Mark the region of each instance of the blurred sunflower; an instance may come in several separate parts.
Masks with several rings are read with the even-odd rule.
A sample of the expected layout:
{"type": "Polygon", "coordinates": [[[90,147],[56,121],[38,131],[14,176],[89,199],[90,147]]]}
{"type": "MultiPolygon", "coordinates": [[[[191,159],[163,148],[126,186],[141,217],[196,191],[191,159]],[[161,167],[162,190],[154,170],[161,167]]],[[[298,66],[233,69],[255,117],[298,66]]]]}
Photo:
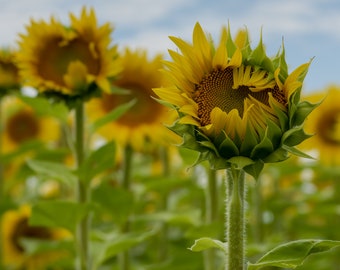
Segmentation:
{"type": "Polygon", "coordinates": [[[13,90],[19,90],[20,86],[19,70],[16,64],[15,56],[15,52],[12,50],[3,48],[1,49],[0,50],[0,96],[7,94],[8,91],[13,90]]]}
{"type": "Polygon", "coordinates": [[[318,152],[320,162],[327,165],[340,165],[340,105],[338,101],[340,100],[340,88],[337,86],[330,86],[324,91],[318,92],[305,96],[305,99],[311,102],[321,102],[320,106],[312,112],[306,121],[306,131],[315,134],[312,138],[308,140],[301,145],[301,149],[314,150],[318,152]]]}
{"type": "Polygon", "coordinates": [[[168,50],[173,61],[167,61],[164,73],[172,82],[172,86],[153,89],[160,99],[177,110],[179,118],[174,124],[172,128],[176,133],[183,137],[183,146],[199,151],[201,155],[200,160],[209,159],[213,168],[226,168],[233,163],[252,164],[248,171],[260,170],[265,162],[276,162],[287,158],[289,152],[303,155],[294,146],[309,137],[302,129],[302,124],[306,115],[313,109],[313,105],[306,102],[300,103],[299,98],[303,80],[309,67],[309,63],[303,64],[289,75],[285,57],[284,47],[275,57],[270,58],[266,55],[262,39],[254,50],[250,46],[247,30],[240,31],[235,41],[232,39],[229,28],[223,27],[219,44],[215,47],[214,43],[203,31],[198,22],[193,30],[193,44],[176,37],[169,37],[181,51],[168,50]]]}
{"type": "Polygon", "coordinates": [[[113,60],[116,58],[116,46],[110,46],[112,29],[108,23],[98,27],[95,11],[91,8],[88,12],[85,6],[82,10],[80,18],[75,17],[71,12],[70,17],[71,22],[70,26],[65,26],[52,17],[49,22],[31,20],[31,24],[26,27],[27,33],[20,35],[18,61],[20,69],[20,73],[27,85],[37,88],[39,92],[65,98],[76,97],[84,98],[88,97],[99,88],[109,93],[110,91],[110,84],[108,78],[116,75],[119,70],[117,63],[113,60]]]}
{"type": "Polygon", "coordinates": [[[114,82],[114,86],[125,89],[126,94],[112,94],[104,93],[101,98],[94,98],[88,103],[87,110],[89,116],[93,121],[106,115],[118,106],[135,99],[136,103],[132,108],[117,120],[111,122],[103,127],[99,131],[105,138],[116,140],[121,146],[131,145],[134,150],[139,151],[147,149],[154,146],[168,145],[176,140],[176,136],[162,125],[168,118],[168,110],[157,102],[151,97],[153,93],[151,88],[160,86],[164,84],[164,80],[159,70],[162,66],[162,58],[159,54],[149,61],[146,50],[140,50],[132,51],[126,47],[124,54],[121,57],[122,71],[114,82]]]}
{"type": "Polygon", "coordinates": [[[53,229],[42,227],[34,227],[29,225],[28,222],[30,216],[31,210],[30,206],[26,205],[22,205],[19,209],[6,211],[3,215],[2,220],[2,235],[1,239],[2,241],[3,261],[5,266],[14,267],[14,269],[25,269],[29,270],[46,269],[46,265],[49,264],[67,254],[65,252],[55,251],[47,251],[37,254],[28,256],[21,241],[24,239],[47,240],[53,241],[63,239],[70,237],[70,233],[68,231],[61,229],[53,229]]]}
{"type": "Polygon", "coordinates": [[[4,105],[3,127],[2,138],[2,150],[4,154],[14,151],[24,143],[29,141],[38,140],[45,143],[56,143],[60,136],[60,130],[58,122],[53,118],[36,114],[33,109],[18,98],[12,97],[5,100],[4,105]]]}

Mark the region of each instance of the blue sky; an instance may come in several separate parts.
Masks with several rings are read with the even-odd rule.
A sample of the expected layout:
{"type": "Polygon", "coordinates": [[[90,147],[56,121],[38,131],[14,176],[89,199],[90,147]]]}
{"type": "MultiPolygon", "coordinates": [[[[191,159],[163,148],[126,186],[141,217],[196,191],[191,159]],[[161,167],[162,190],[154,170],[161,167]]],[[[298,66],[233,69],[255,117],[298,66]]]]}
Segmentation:
{"type": "Polygon", "coordinates": [[[308,93],[323,90],[332,83],[340,86],[340,0],[236,0],[232,1],[226,0],[111,0],[12,0],[0,0],[0,46],[16,46],[17,34],[25,32],[25,25],[29,23],[31,17],[36,20],[42,19],[49,20],[51,14],[65,23],[69,22],[68,15],[70,11],[78,16],[83,5],[94,7],[99,23],[110,22],[114,27],[113,42],[120,47],[143,48],[149,51],[150,56],[156,53],[162,53],[168,58],[167,50],[175,48],[167,36],[177,36],[187,40],[191,40],[193,27],[196,22],[200,22],[204,30],[210,33],[217,41],[222,26],[229,23],[233,33],[245,26],[249,29],[252,47],[256,47],[262,29],[264,43],[270,56],[276,54],[284,40],[287,61],[291,71],[301,64],[307,62],[314,57],[310,70],[305,80],[304,93],[308,93]]]}

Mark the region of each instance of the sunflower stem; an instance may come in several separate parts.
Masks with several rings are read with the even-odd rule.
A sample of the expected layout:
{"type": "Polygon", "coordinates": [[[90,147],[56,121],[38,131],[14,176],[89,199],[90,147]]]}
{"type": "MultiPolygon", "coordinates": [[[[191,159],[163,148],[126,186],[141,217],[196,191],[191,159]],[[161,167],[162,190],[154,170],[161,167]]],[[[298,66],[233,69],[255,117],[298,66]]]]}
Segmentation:
{"type": "MultiPolygon", "coordinates": [[[[213,224],[217,219],[218,215],[218,194],[217,183],[216,170],[214,170],[209,168],[207,169],[208,175],[208,188],[206,194],[206,214],[205,218],[206,220],[206,224],[209,225],[213,224]]],[[[216,269],[215,261],[216,253],[215,249],[209,249],[203,252],[205,270],[212,270],[216,269]]]]}
{"type": "Polygon", "coordinates": [[[232,167],[227,169],[227,189],[226,212],[227,217],[226,232],[226,237],[228,248],[227,258],[226,263],[226,270],[245,270],[245,201],[245,175],[243,169],[237,169],[232,167]]]}
{"type": "MultiPolygon", "coordinates": [[[[133,151],[131,146],[127,145],[124,150],[124,158],[123,169],[122,182],[122,186],[125,190],[130,191],[131,189],[131,170],[133,151]]],[[[129,270],[130,268],[130,263],[129,252],[128,250],[119,254],[118,258],[119,262],[120,270],[129,270]]],[[[128,233],[130,229],[130,223],[128,219],[122,226],[121,229],[121,233],[128,233]]]]}
{"type": "MultiPolygon", "coordinates": [[[[77,231],[76,231],[78,259],[77,265],[77,269],[82,270],[87,270],[91,269],[90,267],[89,244],[89,234],[90,218],[87,213],[86,216],[80,220],[79,224],[77,224],[77,231]]],[[[84,118],[84,103],[78,103],[75,109],[75,148],[76,162],[77,168],[80,168],[83,164],[85,152],[84,135],[84,127],[85,123],[84,118]]],[[[89,200],[89,188],[88,183],[79,178],[77,182],[76,191],[76,199],[79,204],[87,204],[89,200]]]]}

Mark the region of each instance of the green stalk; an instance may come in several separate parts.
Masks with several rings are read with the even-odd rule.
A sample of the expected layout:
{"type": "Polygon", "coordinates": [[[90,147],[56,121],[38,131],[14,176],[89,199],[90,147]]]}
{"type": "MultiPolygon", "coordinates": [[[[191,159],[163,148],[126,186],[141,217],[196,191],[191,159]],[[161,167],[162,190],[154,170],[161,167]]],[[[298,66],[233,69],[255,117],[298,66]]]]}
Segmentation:
{"type": "MultiPolygon", "coordinates": [[[[208,177],[208,187],[205,197],[206,195],[206,224],[209,225],[213,224],[217,219],[218,217],[218,189],[217,184],[216,171],[209,168],[207,169],[208,177]]],[[[215,270],[216,268],[215,261],[216,253],[215,249],[209,249],[203,252],[204,259],[204,264],[205,270],[215,270]]]]}
{"type": "MultiPolygon", "coordinates": [[[[77,264],[77,269],[82,270],[87,270],[91,269],[90,266],[89,241],[89,234],[90,218],[87,214],[79,223],[77,226],[76,235],[78,259],[77,264]]],[[[83,164],[85,152],[84,135],[84,127],[85,123],[84,118],[84,103],[78,103],[75,109],[75,151],[77,168],[80,168],[83,164]]],[[[77,182],[76,191],[76,199],[79,204],[87,204],[89,200],[89,188],[88,183],[79,178],[77,182]]]]}
{"type": "Polygon", "coordinates": [[[243,169],[229,168],[227,170],[227,189],[226,212],[227,216],[226,233],[226,237],[228,248],[227,258],[226,265],[226,270],[244,270],[245,268],[245,207],[245,175],[243,169]]]}
{"type": "MultiPolygon", "coordinates": [[[[131,170],[133,151],[130,145],[127,145],[124,150],[124,156],[123,171],[122,182],[122,186],[125,190],[130,191],[131,187],[131,170]]],[[[119,254],[118,258],[119,262],[120,270],[130,270],[130,265],[129,252],[128,250],[119,254]]],[[[128,220],[122,225],[121,229],[121,233],[128,233],[130,229],[130,224],[128,220]]]]}

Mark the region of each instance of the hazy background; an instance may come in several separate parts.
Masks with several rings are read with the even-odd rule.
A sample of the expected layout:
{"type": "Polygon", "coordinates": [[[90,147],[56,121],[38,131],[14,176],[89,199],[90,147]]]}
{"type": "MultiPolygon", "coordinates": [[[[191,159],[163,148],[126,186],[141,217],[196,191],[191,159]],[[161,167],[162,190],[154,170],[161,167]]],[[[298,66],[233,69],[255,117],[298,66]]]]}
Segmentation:
{"type": "Polygon", "coordinates": [[[95,9],[97,17],[100,23],[110,22],[114,27],[113,42],[121,47],[144,48],[148,50],[150,54],[161,53],[168,57],[167,49],[175,47],[168,38],[169,35],[180,37],[191,41],[192,31],[195,23],[199,21],[205,31],[210,33],[217,41],[222,25],[230,24],[233,34],[240,28],[246,26],[249,30],[253,48],[256,46],[262,29],[264,43],[270,56],[276,54],[284,39],[287,61],[291,71],[299,65],[306,62],[315,56],[305,81],[304,92],[307,93],[318,90],[322,90],[330,84],[340,84],[340,0],[243,0],[235,1],[221,0],[215,1],[191,0],[74,0],[0,0],[0,46],[16,46],[17,34],[25,32],[25,24],[28,24],[31,18],[49,20],[51,14],[65,23],[69,22],[69,11],[79,16],[82,6],[86,5],[95,9]]]}

